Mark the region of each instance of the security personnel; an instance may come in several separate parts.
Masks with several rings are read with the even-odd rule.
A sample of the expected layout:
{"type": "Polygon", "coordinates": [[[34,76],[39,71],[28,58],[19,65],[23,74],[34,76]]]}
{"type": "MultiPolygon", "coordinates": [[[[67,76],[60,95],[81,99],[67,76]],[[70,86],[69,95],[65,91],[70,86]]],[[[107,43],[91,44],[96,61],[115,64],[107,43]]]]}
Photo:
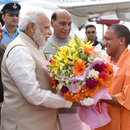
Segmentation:
{"type": "Polygon", "coordinates": [[[17,37],[19,33],[18,27],[19,17],[19,12],[21,8],[21,6],[17,3],[8,3],[4,5],[1,11],[2,13],[2,18],[4,22],[4,26],[3,27],[4,33],[3,38],[1,42],[3,45],[7,46],[8,44],[9,43],[17,37]]]}
{"type": "Polygon", "coordinates": [[[97,36],[96,27],[95,26],[90,24],[89,26],[88,24],[85,28],[85,33],[88,39],[88,41],[91,41],[91,43],[94,43],[93,46],[98,46],[96,45],[100,44],[103,50],[104,48],[104,47],[101,42],[97,41],[97,36]]]}

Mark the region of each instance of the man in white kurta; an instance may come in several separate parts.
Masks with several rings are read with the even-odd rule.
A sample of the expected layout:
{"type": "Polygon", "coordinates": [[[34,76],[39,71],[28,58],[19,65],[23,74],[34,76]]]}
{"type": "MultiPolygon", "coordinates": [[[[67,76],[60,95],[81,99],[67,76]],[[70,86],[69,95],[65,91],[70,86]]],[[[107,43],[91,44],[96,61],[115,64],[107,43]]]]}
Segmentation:
{"type": "Polygon", "coordinates": [[[43,53],[40,49],[44,47],[47,40],[51,34],[50,26],[48,17],[43,12],[34,10],[27,13],[22,19],[19,29],[21,30],[20,34],[14,41],[10,43],[6,50],[3,58],[2,67],[2,79],[4,87],[4,101],[2,111],[2,121],[1,125],[3,130],[58,130],[57,121],[57,108],[69,108],[72,106],[72,102],[66,100],[57,94],[51,93],[51,86],[49,76],[44,72],[43,65],[46,65],[46,59],[43,53]]]}

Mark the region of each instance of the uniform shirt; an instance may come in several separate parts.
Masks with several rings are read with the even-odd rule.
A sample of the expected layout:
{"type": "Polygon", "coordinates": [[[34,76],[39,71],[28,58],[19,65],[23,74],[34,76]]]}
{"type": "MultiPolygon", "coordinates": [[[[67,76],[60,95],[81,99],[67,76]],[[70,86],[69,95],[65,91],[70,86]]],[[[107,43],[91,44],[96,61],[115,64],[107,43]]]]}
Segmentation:
{"type": "Polygon", "coordinates": [[[66,100],[58,94],[55,94],[50,91],[51,90],[46,90],[38,88],[39,85],[37,79],[36,80],[36,75],[35,70],[36,66],[35,62],[31,56],[28,52],[28,50],[23,46],[16,46],[18,47],[14,47],[10,52],[7,59],[6,60],[6,65],[10,74],[14,81],[17,85],[23,96],[32,104],[36,104],[51,108],[60,108],[64,107],[69,108],[72,106],[72,102],[66,100]],[[29,85],[32,87],[24,87],[22,86],[27,86],[29,85]],[[31,94],[31,96],[27,96],[31,94]],[[19,60],[20,59],[22,60],[19,60]]]}
{"type": "Polygon", "coordinates": [[[6,46],[6,44],[7,44],[14,40],[19,34],[19,30],[20,29],[16,28],[16,32],[14,33],[13,37],[11,37],[6,27],[5,28],[5,24],[3,27],[4,35],[3,33],[3,38],[1,42],[3,44],[6,46]]]}
{"type": "Polygon", "coordinates": [[[102,43],[96,40],[93,45],[94,46],[98,46],[96,45],[100,44],[103,50],[105,48],[102,44],[102,43]]]}

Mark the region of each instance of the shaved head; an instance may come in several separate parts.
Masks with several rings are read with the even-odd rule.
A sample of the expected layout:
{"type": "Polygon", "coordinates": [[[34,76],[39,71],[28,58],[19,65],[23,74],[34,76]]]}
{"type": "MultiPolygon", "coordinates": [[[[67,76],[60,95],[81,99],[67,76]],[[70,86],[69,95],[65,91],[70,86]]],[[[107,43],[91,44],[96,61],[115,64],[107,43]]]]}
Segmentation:
{"type": "Polygon", "coordinates": [[[68,15],[71,19],[71,15],[67,10],[61,9],[57,9],[55,12],[57,16],[57,17],[61,15],[68,15]]]}
{"type": "Polygon", "coordinates": [[[58,16],[62,16],[60,15],[65,16],[63,15],[70,17],[71,19],[71,15],[67,10],[63,9],[58,9],[55,11],[54,12],[52,15],[51,19],[56,20],[58,16]]]}
{"type": "Polygon", "coordinates": [[[51,24],[54,30],[54,35],[58,38],[63,40],[67,38],[69,35],[71,28],[72,18],[71,20],[71,15],[67,10],[61,9],[57,9],[53,14],[51,18],[51,24]]]}

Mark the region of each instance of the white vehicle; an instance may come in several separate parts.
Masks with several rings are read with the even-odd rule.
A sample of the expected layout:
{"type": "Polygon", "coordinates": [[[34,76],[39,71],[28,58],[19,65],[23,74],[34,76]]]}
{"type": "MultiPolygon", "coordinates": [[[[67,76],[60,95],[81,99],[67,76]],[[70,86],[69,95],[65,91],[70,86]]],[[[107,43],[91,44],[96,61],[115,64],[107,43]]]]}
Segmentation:
{"type": "MultiPolygon", "coordinates": [[[[130,11],[129,6],[130,8],[130,0],[123,0],[110,1],[112,0],[106,1],[91,1],[89,0],[87,3],[87,0],[59,0],[55,1],[51,0],[35,0],[37,1],[29,0],[25,0],[22,2],[20,2],[22,6],[23,5],[28,4],[29,6],[31,5],[40,7],[53,11],[58,8],[62,8],[68,10],[72,15],[72,19],[76,26],[79,28],[85,24],[88,19],[92,18],[96,18],[103,15],[110,14],[116,14],[119,19],[125,21],[129,21],[130,19],[130,14],[129,16],[130,11]]],[[[23,6],[22,8],[23,10],[25,6],[23,6]]]]}
{"type": "MultiPolygon", "coordinates": [[[[101,23],[101,17],[105,15],[107,22],[118,22],[119,20],[126,21],[130,21],[130,0],[118,0],[112,1],[114,0],[104,1],[86,0],[0,0],[0,4],[9,2],[18,1],[21,6],[21,14],[23,14],[28,10],[32,10],[35,8],[43,8],[50,18],[53,12],[53,11],[59,8],[62,8],[68,10],[72,15],[72,20],[74,24],[72,26],[72,31],[77,32],[79,32],[77,31],[83,28],[86,23],[87,20],[93,21],[94,18],[96,21],[101,23]]],[[[3,5],[1,5],[0,7],[1,9],[3,5]]],[[[104,24],[103,22],[102,24],[104,24]]]]}

